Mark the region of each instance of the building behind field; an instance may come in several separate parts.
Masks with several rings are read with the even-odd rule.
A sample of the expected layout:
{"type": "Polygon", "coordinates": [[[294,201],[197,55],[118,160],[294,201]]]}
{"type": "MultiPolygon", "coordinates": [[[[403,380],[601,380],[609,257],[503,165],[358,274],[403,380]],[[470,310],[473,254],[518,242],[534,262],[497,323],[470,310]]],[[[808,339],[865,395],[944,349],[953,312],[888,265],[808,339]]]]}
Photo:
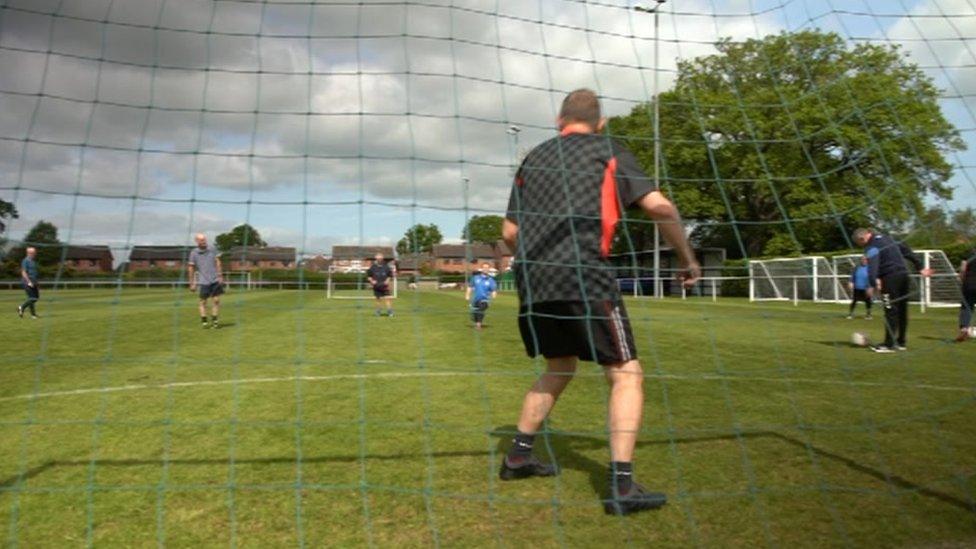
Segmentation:
{"type": "Polygon", "coordinates": [[[257,269],[270,269],[295,270],[297,263],[296,247],[248,247],[240,246],[231,248],[221,255],[221,259],[226,267],[232,271],[249,271],[257,269]]]}
{"type": "Polygon", "coordinates": [[[183,269],[191,249],[190,246],[165,245],[161,246],[134,246],[130,254],[128,264],[128,272],[134,272],[145,271],[150,269],[179,270],[183,269]]]}
{"type": "Polygon", "coordinates": [[[392,246],[375,246],[371,245],[363,246],[356,246],[338,245],[332,247],[332,268],[334,272],[348,273],[357,272],[364,272],[368,269],[377,253],[381,254],[388,260],[394,259],[394,251],[392,246]]]}
{"type": "Polygon", "coordinates": [[[105,245],[70,245],[66,247],[64,254],[64,266],[76,272],[93,273],[105,273],[112,272],[113,268],[113,256],[109,247],[105,245]]]}
{"type": "Polygon", "coordinates": [[[327,272],[332,264],[332,259],[323,255],[319,254],[313,257],[308,257],[301,260],[299,266],[306,271],[313,272],[327,272]]]}
{"type": "Polygon", "coordinates": [[[441,244],[433,246],[433,268],[442,273],[449,273],[453,274],[470,272],[476,268],[472,268],[471,263],[479,264],[486,262],[496,267],[495,250],[493,246],[481,243],[473,243],[471,244],[441,244]]]}

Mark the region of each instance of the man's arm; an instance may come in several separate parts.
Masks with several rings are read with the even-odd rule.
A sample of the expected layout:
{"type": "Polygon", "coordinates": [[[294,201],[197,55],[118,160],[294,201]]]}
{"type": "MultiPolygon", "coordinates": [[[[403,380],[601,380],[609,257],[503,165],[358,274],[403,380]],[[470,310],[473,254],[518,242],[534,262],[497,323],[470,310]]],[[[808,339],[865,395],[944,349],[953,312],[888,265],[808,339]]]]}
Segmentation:
{"type": "Polygon", "coordinates": [[[472,283],[473,279],[469,279],[469,281],[465,289],[465,300],[470,302],[470,298],[472,290],[472,283]]]}
{"type": "Polygon", "coordinates": [[[196,285],[195,270],[193,263],[188,263],[188,271],[189,289],[192,291],[196,289],[196,285]]]}
{"type": "Polygon", "coordinates": [[[214,259],[215,263],[216,279],[218,283],[223,284],[222,265],[219,256],[215,255],[214,259]]]}
{"type": "Polygon", "coordinates": [[[868,279],[870,286],[880,291],[882,290],[881,286],[881,282],[878,277],[878,273],[880,257],[880,251],[875,247],[867,249],[865,254],[868,258],[868,279]]]}
{"type": "Polygon", "coordinates": [[[22,267],[21,272],[21,276],[24,282],[27,286],[31,287],[33,286],[33,282],[31,281],[26,269],[22,267]]]}
{"type": "Polygon", "coordinates": [[[637,203],[644,212],[653,220],[658,223],[660,231],[666,241],[675,251],[684,270],[679,276],[686,288],[692,287],[701,275],[701,269],[687,239],[678,209],[659,191],[652,191],[639,199],[637,203]]]}
{"type": "Polygon", "coordinates": [[[929,268],[924,268],[924,265],[910,247],[906,244],[902,242],[898,242],[899,251],[902,256],[903,257],[913,264],[916,270],[924,277],[930,276],[934,271],[929,268]]]}
{"type": "Polygon", "coordinates": [[[502,232],[502,237],[506,244],[513,253],[517,244],[518,226],[515,222],[507,218],[503,221],[502,232]]]}

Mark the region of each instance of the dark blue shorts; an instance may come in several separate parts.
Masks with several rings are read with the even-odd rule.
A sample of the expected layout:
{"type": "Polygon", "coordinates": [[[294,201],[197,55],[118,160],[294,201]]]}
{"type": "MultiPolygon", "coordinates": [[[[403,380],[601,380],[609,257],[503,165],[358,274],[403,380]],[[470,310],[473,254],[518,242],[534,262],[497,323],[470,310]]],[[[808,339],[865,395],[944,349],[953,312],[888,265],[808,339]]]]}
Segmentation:
{"type": "Polygon", "coordinates": [[[224,292],[224,288],[222,283],[215,283],[211,284],[203,284],[199,285],[199,296],[201,300],[221,296],[224,292]]]}
{"type": "Polygon", "coordinates": [[[390,294],[388,285],[385,283],[380,284],[373,285],[373,292],[375,298],[381,298],[389,296],[390,294]]]}
{"type": "Polygon", "coordinates": [[[29,286],[25,283],[22,282],[22,286],[26,293],[29,298],[35,300],[39,300],[39,290],[38,283],[34,282],[33,286],[29,286]]]}

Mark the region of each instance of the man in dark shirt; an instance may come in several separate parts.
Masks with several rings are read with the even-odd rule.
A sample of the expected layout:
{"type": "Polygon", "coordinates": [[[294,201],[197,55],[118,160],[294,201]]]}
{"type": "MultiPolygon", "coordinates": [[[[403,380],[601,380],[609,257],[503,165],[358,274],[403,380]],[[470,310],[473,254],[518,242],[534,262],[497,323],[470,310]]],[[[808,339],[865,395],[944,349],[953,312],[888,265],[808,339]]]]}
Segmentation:
{"type": "Polygon", "coordinates": [[[896,350],[907,350],[906,343],[909,297],[909,273],[904,260],[908,260],[923,277],[931,276],[933,270],[925,268],[907,244],[898,242],[885,235],[878,234],[869,229],[860,228],[854,231],[852,238],[855,244],[864,247],[869,267],[869,281],[872,287],[880,293],[885,311],[885,339],[883,344],[872,348],[875,352],[890,353],[896,350]]]}
{"type": "Polygon", "coordinates": [[[623,514],[661,507],[666,501],[664,494],[649,492],[632,480],[632,459],[643,410],[643,373],[637,355],[627,313],[607,258],[622,209],[637,205],[655,221],[685,267],[681,276],[688,287],[700,276],[700,269],[688,244],[678,212],[640,168],[632,153],[601,133],[605,124],[596,95],[590,90],[575,90],[565,98],[557,121],[561,134],[539,145],[528,154],[516,174],[503,227],[503,239],[515,251],[515,276],[520,303],[519,328],[528,356],[544,355],[548,368],[526,394],[512,447],[503,461],[499,477],[505,480],[558,474],[555,466],[543,463],[532,455],[534,437],[576,371],[578,359],[600,363],[611,387],[608,414],[611,452],[609,497],[603,501],[606,513],[623,514]]]}
{"type": "Polygon", "coordinates": [[[962,292],[962,300],[959,317],[959,332],[955,341],[962,342],[968,338],[973,316],[974,308],[976,308],[976,249],[974,249],[971,255],[960,264],[959,276],[962,292]]]}
{"type": "Polygon", "coordinates": [[[374,258],[374,262],[370,267],[367,272],[368,281],[372,287],[376,303],[376,316],[381,316],[382,312],[382,305],[385,300],[388,317],[393,317],[392,297],[389,285],[395,274],[391,266],[384,261],[384,257],[382,253],[377,253],[374,258]]]}
{"type": "Polygon", "coordinates": [[[39,276],[38,265],[36,259],[36,248],[29,246],[26,250],[26,255],[21,264],[21,273],[22,285],[27,295],[27,299],[22,305],[18,306],[18,314],[22,319],[25,311],[29,308],[32,319],[37,319],[35,303],[39,300],[39,295],[38,280],[39,276]]]}

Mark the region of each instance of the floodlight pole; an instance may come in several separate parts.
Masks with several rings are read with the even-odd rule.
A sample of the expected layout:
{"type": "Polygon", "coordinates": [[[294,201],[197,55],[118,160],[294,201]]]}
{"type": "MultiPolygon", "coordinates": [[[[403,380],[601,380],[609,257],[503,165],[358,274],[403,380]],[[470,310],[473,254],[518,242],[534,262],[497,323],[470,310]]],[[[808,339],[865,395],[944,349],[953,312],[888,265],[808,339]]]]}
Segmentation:
{"type": "MultiPolygon", "coordinates": [[[[656,0],[656,5],[652,7],[635,6],[634,10],[645,13],[652,13],[654,17],[654,44],[653,85],[652,91],[653,103],[653,135],[654,149],[653,154],[654,162],[653,175],[656,188],[660,189],[660,131],[659,94],[659,10],[666,0],[656,0]]],[[[658,225],[655,221],[653,235],[654,243],[653,258],[654,298],[663,298],[663,289],[660,278],[660,233],[658,225]]]]}

